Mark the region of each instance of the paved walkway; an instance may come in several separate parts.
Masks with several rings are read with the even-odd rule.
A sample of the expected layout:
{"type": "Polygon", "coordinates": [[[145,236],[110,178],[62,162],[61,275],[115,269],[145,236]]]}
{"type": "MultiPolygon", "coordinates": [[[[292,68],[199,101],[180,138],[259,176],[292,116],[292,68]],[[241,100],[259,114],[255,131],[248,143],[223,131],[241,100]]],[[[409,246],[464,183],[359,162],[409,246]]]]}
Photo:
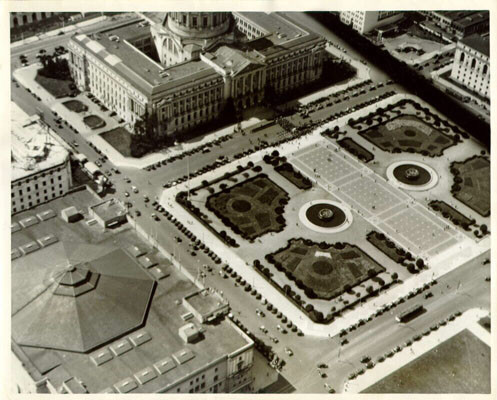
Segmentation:
{"type": "Polygon", "coordinates": [[[428,336],[423,336],[421,340],[413,343],[411,346],[405,347],[398,353],[373,367],[372,369],[366,369],[366,372],[355,379],[345,383],[344,392],[349,393],[359,393],[399,369],[428,352],[443,342],[451,338],[462,331],[467,329],[489,346],[491,345],[491,334],[478,324],[479,319],[489,315],[487,311],[479,309],[472,309],[465,312],[459,317],[436,330],[431,332],[428,336]]]}
{"type": "Polygon", "coordinates": [[[107,20],[107,16],[101,16],[92,19],[80,22],[75,24],[67,25],[63,27],[45,33],[12,43],[10,48],[14,48],[29,43],[35,42],[43,39],[48,37],[52,37],[58,35],[62,32],[62,33],[66,33],[74,31],[80,28],[100,22],[107,20]]]}
{"type": "Polygon", "coordinates": [[[370,79],[370,68],[355,59],[352,59],[344,54],[343,52],[336,48],[328,44],[327,45],[326,50],[333,55],[339,58],[342,58],[353,66],[357,71],[356,77],[343,84],[339,85],[334,85],[330,87],[320,91],[304,97],[298,99],[299,103],[305,105],[320,98],[325,97],[349,88],[349,87],[353,86],[370,79]]]}
{"type": "MultiPolygon", "coordinates": [[[[160,203],[178,219],[184,222],[189,221],[187,226],[195,235],[203,240],[218,255],[248,282],[253,282],[254,287],[277,308],[281,311],[307,335],[322,337],[334,336],[344,329],[357,323],[362,319],[367,319],[385,304],[389,304],[445,274],[486,251],[490,248],[490,238],[488,237],[478,242],[468,238],[462,239],[458,245],[444,251],[430,259],[430,269],[412,277],[400,285],[395,286],[359,307],[339,318],[329,325],[323,325],[314,323],[299,309],[291,303],[276,289],[271,285],[255,270],[244,261],[233,249],[229,248],[201,224],[194,221],[193,217],[175,201],[175,196],[178,192],[197,185],[203,180],[211,180],[235,169],[237,165],[245,165],[249,161],[256,163],[262,160],[263,156],[272,152],[275,148],[268,148],[235,161],[162,192],[160,203]]],[[[414,96],[406,95],[396,95],[351,114],[330,122],[316,129],[313,133],[277,147],[282,156],[291,154],[300,149],[319,142],[323,140],[321,132],[335,126],[343,126],[351,117],[355,118],[365,115],[379,107],[384,107],[389,103],[393,103],[403,98],[410,98],[426,106],[422,101],[414,96]]]]}

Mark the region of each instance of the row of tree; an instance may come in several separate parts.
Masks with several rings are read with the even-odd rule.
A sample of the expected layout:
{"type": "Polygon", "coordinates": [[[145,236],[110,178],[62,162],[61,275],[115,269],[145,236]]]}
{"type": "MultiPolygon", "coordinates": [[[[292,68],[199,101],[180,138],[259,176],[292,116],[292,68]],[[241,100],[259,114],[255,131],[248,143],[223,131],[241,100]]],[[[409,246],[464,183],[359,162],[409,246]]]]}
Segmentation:
{"type": "Polygon", "coordinates": [[[319,12],[310,14],[323,23],[340,38],[347,42],[365,58],[379,67],[392,77],[392,79],[401,84],[407,89],[430,104],[488,147],[490,143],[490,128],[489,124],[480,119],[453,98],[433,85],[431,80],[424,77],[404,62],[400,61],[356,31],[350,26],[343,24],[337,15],[327,12],[319,12]]]}

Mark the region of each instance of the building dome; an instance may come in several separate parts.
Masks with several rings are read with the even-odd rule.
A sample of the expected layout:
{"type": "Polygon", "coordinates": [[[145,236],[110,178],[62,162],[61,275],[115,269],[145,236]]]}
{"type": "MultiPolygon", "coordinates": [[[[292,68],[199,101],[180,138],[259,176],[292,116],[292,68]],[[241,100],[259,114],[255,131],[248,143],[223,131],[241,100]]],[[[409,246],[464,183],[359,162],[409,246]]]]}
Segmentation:
{"type": "Polygon", "coordinates": [[[230,26],[231,13],[227,12],[169,12],[165,21],[168,29],[183,38],[198,39],[209,39],[223,34],[227,32],[230,26]]]}

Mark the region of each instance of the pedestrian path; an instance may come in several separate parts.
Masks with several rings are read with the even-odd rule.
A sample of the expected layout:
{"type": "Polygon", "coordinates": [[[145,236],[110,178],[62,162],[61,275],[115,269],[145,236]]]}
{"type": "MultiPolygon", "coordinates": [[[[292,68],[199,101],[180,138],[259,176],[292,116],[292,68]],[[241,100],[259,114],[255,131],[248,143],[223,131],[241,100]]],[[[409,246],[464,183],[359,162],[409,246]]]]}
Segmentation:
{"type": "Polygon", "coordinates": [[[100,22],[107,20],[107,16],[101,16],[92,19],[80,22],[75,24],[67,25],[63,27],[57,28],[51,31],[44,33],[22,40],[11,43],[11,48],[19,47],[25,44],[32,43],[41,40],[45,38],[56,36],[62,33],[68,33],[76,30],[80,28],[100,22]]]}
{"type": "MultiPolygon", "coordinates": [[[[429,283],[490,249],[490,238],[486,238],[477,243],[464,235],[451,235],[457,237],[458,243],[430,258],[430,268],[410,278],[400,285],[396,285],[352,311],[345,314],[328,325],[317,324],[313,322],[298,308],[290,302],[262,276],[231,249],[224,244],[201,224],[196,222],[193,217],[175,201],[175,197],[178,192],[197,185],[203,180],[211,180],[233,170],[238,165],[245,165],[251,160],[254,164],[262,160],[263,156],[272,152],[275,148],[267,148],[202,175],[163,191],[159,203],[165,207],[178,219],[183,222],[190,221],[189,228],[196,236],[200,238],[232,268],[248,282],[252,282],[255,288],[278,309],[282,311],[304,334],[325,338],[336,335],[342,330],[372,316],[386,304],[390,304],[429,283]]],[[[413,96],[403,95],[396,95],[359,111],[330,122],[323,125],[310,134],[278,146],[279,155],[290,157],[291,154],[306,154],[306,149],[313,146],[317,148],[321,146],[323,138],[320,133],[327,129],[344,125],[349,118],[364,115],[379,107],[383,107],[389,103],[398,101],[403,98],[411,98],[423,104],[420,100],[413,96]]],[[[361,166],[361,168],[354,167],[353,171],[371,178],[371,174],[361,166]]],[[[413,201],[410,197],[399,191],[399,199],[406,201],[413,201]]],[[[347,163],[353,166],[358,162],[346,155],[347,163]]],[[[390,210],[400,212],[397,208],[400,203],[396,203],[390,210]]],[[[398,189],[388,187],[389,191],[398,189]]],[[[382,214],[389,211],[382,209],[382,214]]]]}

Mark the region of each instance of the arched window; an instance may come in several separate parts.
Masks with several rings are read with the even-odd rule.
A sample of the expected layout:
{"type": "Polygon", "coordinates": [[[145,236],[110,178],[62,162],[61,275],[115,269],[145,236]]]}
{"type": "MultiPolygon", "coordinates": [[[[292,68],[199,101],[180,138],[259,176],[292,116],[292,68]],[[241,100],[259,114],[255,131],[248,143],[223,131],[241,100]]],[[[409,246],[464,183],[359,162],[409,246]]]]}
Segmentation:
{"type": "Polygon", "coordinates": [[[18,19],[19,18],[15,17],[13,19],[13,26],[16,27],[18,26],[18,19]]]}
{"type": "Polygon", "coordinates": [[[465,55],[462,51],[460,57],[460,62],[463,62],[465,57],[465,55]]]}
{"type": "Polygon", "coordinates": [[[475,68],[476,64],[476,60],[473,58],[471,62],[471,68],[475,68]]]}
{"type": "Polygon", "coordinates": [[[27,15],[23,15],[23,24],[27,24],[28,23],[28,19],[27,15]]]}
{"type": "Polygon", "coordinates": [[[46,19],[46,12],[41,12],[41,19],[46,19]]]}
{"type": "Polygon", "coordinates": [[[37,21],[37,17],[36,13],[32,13],[32,22],[36,22],[37,21]]]}
{"type": "Polygon", "coordinates": [[[483,75],[487,74],[488,70],[488,65],[484,65],[483,70],[483,75]]]}

